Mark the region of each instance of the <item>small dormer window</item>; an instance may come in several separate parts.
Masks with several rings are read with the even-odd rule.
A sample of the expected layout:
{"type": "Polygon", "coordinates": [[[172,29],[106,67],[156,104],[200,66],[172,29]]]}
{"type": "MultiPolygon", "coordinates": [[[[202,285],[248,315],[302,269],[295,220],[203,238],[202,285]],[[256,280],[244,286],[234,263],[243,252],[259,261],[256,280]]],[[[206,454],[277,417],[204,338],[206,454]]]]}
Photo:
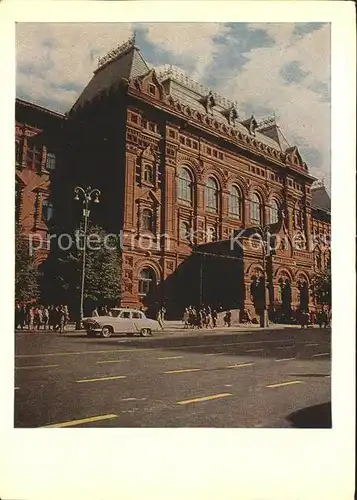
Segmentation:
{"type": "Polygon", "coordinates": [[[153,95],[154,97],[156,93],[156,87],[154,85],[150,84],[148,86],[148,90],[149,94],[153,95]]]}

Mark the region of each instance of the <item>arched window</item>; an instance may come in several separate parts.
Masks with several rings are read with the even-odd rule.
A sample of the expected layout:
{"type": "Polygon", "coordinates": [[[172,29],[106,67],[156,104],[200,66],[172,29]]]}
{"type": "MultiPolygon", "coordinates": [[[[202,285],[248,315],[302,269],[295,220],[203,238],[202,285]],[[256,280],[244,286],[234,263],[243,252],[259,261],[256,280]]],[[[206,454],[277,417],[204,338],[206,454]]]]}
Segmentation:
{"type": "Polygon", "coordinates": [[[240,191],[236,186],[232,186],[229,193],[229,214],[234,217],[241,219],[242,209],[242,199],[240,191]]]}
{"type": "Polygon", "coordinates": [[[155,273],[152,268],[147,267],[149,268],[145,268],[140,272],[139,279],[139,294],[142,295],[146,295],[153,292],[155,290],[156,284],[156,277],[155,273]]]}
{"type": "Polygon", "coordinates": [[[188,222],[184,221],[180,221],[180,239],[190,241],[191,236],[191,232],[190,225],[188,222]]]}
{"type": "Polygon", "coordinates": [[[261,201],[259,197],[256,193],[253,193],[251,200],[251,209],[250,214],[251,222],[254,224],[261,225],[262,223],[262,208],[261,201]]]}
{"type": "Polygon", "coordinates": [[[205,201],[206,209],[209,211],[213,212],[217,212],[218,210],[218,187],[217,183],[213,178],[209,178],[206,185],[205,190],[205,201]]]}
{"type": "Polygon", "coordinates": [[[272,200],[271,200],[269,208],[269,223],[272,224],[279,222],[279,206],[278,202],[274,199],[272,200]]]}
{"type": "Polygon", "coordinates": [[[47,200],[43,200],[42,205],[42,217],[45,222],[48,222],[52,219],[54,211],[52,202],[46,199],[47,200]]]}
{"type": "Polygon", "coordinates": [[[149,183],[153,184],[154,180],[153,169],[151,165],[146,164],[144,167],[144,181],[149,183]]]}
{"type": "Polygon", "coordinates": [[[296,204],[295,211],[295,226],[298,228],[303,228],[304,224],[304,216],[303,207],[300,201],[296,204]]]}
{"type": "Polygon", "coordinates": [[[207,239],[206,237],[207,242],[213,242],[217,240],[216,229],[214,227],[210,226],[207,229],[207,239]]]}
{"type": "Polygon", "coordinates": [[[151,210],[149,209],[144,209],[142,213],[142,223],[141,225],[144,230],[152,231],[153,229],[153,215],[151,210]]]}
{"type": "Polygon", "coordinates": [[[177,195],[178,199],[191,203],[192,203],[192,177],[189,171],[185,168],[181,167],[178,172],[177,187],[177,195]]]}

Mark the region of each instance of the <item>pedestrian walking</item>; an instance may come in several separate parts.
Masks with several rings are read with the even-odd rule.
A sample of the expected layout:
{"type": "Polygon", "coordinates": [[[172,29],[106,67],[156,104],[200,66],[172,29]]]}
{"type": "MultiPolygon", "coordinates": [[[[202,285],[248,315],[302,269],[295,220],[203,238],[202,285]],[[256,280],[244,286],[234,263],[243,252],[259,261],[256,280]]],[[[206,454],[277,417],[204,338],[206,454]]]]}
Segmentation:
{"type": "Polygon", "coordinates": [[[162,312],[161,308],[157,311],[156,318],[156,319],[162,331],[164,328],[162,317],[162,312]]]}
{"type": "Polygon", "coordinates": [[[26,321],[29,330],[33,330],[34,326],[34,308],[29,305],[28,304],[27,310],[26,321]]]}
{"type": "Polygon", "coordinates": [[[213,328],[216,328],[217,326],[217,324],[218,314],[216,309],[213,309],[212,312],[211,317],[212,315],[212,320],[213,328]]]}
{"type": "Polygon", "coordinates": [[[228,310],[225,315],[224,318],[224,325],[228,327],[232,326],[231,325],[231,312],[232,311],[228,310]]]}
{"type": "Polygon", "coordinates": [[[189,312],[188,308],[185,308],[182,320],[184,324],[184,329],[188,329],[189,327],[189,321],[190,319],[189,312]]]}
{"type": "Polygon", "coordinates": [[[58,309],[58,321],[59,331],[60,335],[64,334],[65,330],[65,325],[66,317],[65,310],[63,306],[59,306],[58,309]]]}
{"type": "Polygon", "coordinates": [[[49,311],[48,307],[44,307],[43,312],[43,326],[44,330],[47,330],[49,326],[49,311]]]}

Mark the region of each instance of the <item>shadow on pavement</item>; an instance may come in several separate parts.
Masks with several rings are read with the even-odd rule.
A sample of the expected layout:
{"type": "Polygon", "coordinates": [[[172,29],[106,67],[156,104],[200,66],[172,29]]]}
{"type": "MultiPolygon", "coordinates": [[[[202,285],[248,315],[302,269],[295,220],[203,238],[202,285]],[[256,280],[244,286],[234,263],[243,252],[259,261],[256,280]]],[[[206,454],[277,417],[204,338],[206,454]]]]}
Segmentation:
{"type": "Polygon", "coordinates": [[[330,402],[318,405],[305,408],[292,413],[288,415],[286,419],[291,425],[291,427],[298,428],[332,428],[331,406],[330,402]]]}

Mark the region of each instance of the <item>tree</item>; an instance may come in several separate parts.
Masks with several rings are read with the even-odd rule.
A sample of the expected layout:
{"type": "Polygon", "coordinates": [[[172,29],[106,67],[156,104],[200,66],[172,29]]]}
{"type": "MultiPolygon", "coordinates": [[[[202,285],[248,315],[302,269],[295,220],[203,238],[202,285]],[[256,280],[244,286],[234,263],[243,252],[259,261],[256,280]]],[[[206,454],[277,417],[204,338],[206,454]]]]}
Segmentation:
{"type": "Polygon", "coordinates": [[[21,232],[20,226],[16,225],[15,230],[15,296],[16,300],[25,301],[29,301],[33,299],[37,299],[39,295],[39,273],[32,255],[30,255],[28,238],[21,232]]]}
{"type": "MultiPolygon", "coordinates": [[[[108,235],[100,226],[89,226],[87,233],[86,258],[84,292],[84,302],[85,308],[89,313],[94,304],[118,304],[120,300],[121,282],[121,254],[119,238],[113,235],[108,235]]],[[[45,280],[43,292],[48,302],[68,304],[73,311],[79,312],[80,293],[82,270],[82,261],[84,242],[83,235],[74,233],[70,237],[71,245],[68,250],[61,249],[59,244],[52,249],[44,270],[45,280]]],[[[68,244],[66,239],[64,246],[68,244]]]]}
{"type": "Polygon", "coordinates": [[[311,289],[312,295],[316,301],[320,305],[331,305],[331,269],[329,265],[326,270],[315,274],[312,278],[311,283],[311,289]]]}

